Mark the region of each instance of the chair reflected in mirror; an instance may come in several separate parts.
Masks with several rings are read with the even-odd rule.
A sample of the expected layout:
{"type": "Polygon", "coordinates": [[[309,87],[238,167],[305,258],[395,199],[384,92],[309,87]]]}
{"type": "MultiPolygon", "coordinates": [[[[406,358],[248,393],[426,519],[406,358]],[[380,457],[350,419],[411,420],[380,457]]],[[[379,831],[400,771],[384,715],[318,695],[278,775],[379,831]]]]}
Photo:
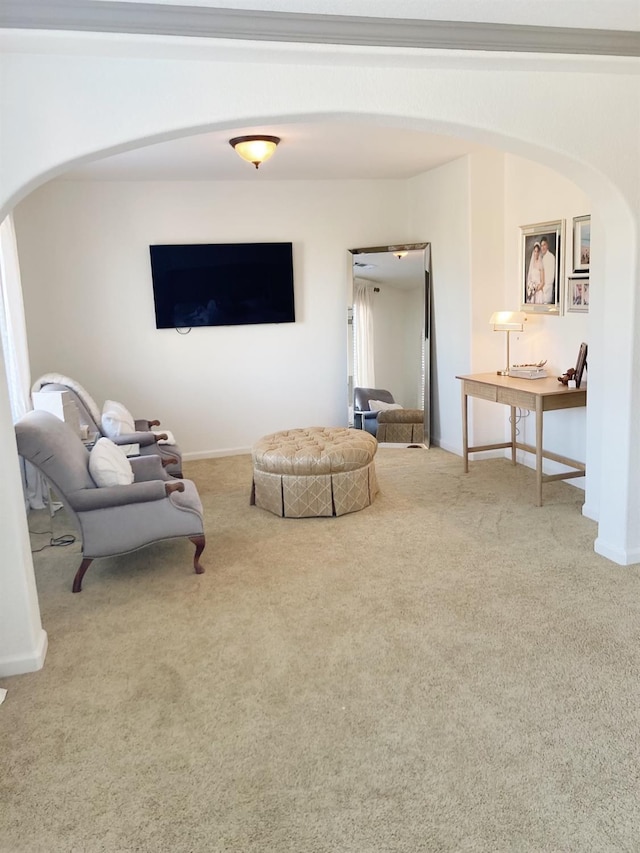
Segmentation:
{"type": "Polygon", "coordinates": [[[393,395],[387,389],[364,388],[356,387],[354,391],[354,425],[374,435],[380,443],[424,444],[424,410],[404,408],[394,400],[393,395]]]}

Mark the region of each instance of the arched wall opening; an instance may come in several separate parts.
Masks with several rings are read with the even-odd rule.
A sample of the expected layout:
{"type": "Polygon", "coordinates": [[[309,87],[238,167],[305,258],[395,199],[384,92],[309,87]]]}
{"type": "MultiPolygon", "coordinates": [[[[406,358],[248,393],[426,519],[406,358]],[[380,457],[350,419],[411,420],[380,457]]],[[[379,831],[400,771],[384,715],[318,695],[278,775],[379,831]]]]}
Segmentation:
{"type": "MultiPolygon", "coordinates": [[[[625,215],[630,226],[629,212],[624,200],[606,178],[591,168],[543,147],[516,137],[510,137],[475,126],[424,118],[404,117],[388,114],[362,113],[348,117],[372,128],[387,123],[414,131],[442,134],[465,139],[542,164],[553,163],[555,172],[565,172],[577,186],[582,187],[591,199],[605,199],[602,205],[603,225],[606,234],[606,219],[609,215],[616,223],[611,229],[612,235],[623,244],[633,240],[630,230],[625,233],[623,222],[625,215]]],[[[131,139],[116,146],[81,154],[75,160],[56,165],[30,182],[32,188],[73,167],[114,153],[138,148],[177,137],[220,130],[227,131],[239,127],[262,127],[266,125],[287,128],[309,121],[344,121],[347,115],[335,111],[330,113],[302,113],[273,116],[240,116],[232,121],[214,122],[187,127],[174,127],[154,136],[131,139]]],[[[587,514],[597,519],[599,512],[597,497],[589,499],[589,492],[594,493],[591,483],[597,483],[595,494],[599,491],[597,460],[590,468],[587,483],[587,514]]],[[[588,430],[596,437],[600,434],[596,416],[590,409],[588,430]]],[[[423,232],[406,235],[416,240],[424,237],[423,232]]],[[[593,341],[590,346],[597,349],[597,341],[593,341]]],[[[403,228],[413,228],[406,223],[403,228]]],[[[596,329],[590,328],[590,336],[596,329]]],[[[27,191],[22,187],[21,195],[27,191]]],[[[470,300],[474,296],[471,289],[470,300]]],[[[599,208],[594,215],[601,213],[599,208]]]]}
{"type": "MultiPolygon", "coordinates": [[[[432,109],[428,98],[416,97],[421,103],[406,103],[413,87],[405,85],[399,98],[392,80],[368,107],[348,95],[352,103],[339,112],[315,103],[313,112],[276,104],[272,115],[291,121],[316,115],[362,114],[363,120],[391,121],[428,131],[456,133],[530,159],[564,173],[593,199],[600,231],[600,257],[592,272],[613,285],[597,306],[598,316],[592,327],[591,351],[602,356],[591,361],[588,443],[589,482],[587,492],[594,491],[593,510],[599,514],[602,551],[620,562],[631,562],[638,551],[629,528],[637,513],[638,496],[630,486],[630,467],[640,464],[630,446],[631,412],[637,403],[630,379],[635,356],[633,283],[637,274],[637,223],[616,173],[601,170],[601,158],[585,156],[577,135],[563,128],[545,144],[539,131],[527,139],[527,125],[506,119],[507,103],[492,116],[485,97],[477,104],[471,91],[449,111],[443,105],[456,80],[448,83],[437,108],[432,109]],[[609,487],[600,472],[613,461],[620,469],[621,482],[609,487]],[[622,333],[611,308],[615,301],[625,310],[622,333]],[[618,372],[613,382],[607,374],[617,359],[618,372]],[[563,133],[570,136],[559,146],[563,133]],[[457,121],[451,118],[450,112],[457,112],[457,121]]],[[[132,111],[126,97],[118,106],[112,95],[97,98],[90,112],[100,109],[109,112],[109,119],[93,123],[79,121],[86,103],[86,91],[65,117],[69,124],[67,131],[58,133],[50,146],[40,142],[22,155],[9,145],[12,156],[6,159],[1,204],[5,213],[34,189],[76,162],[194,131],[253,124],[260,113],[244,103],[225,105],[218,120],[207,120],[205,114],[215,112],[208,103],[183,105],[164,96],[161,115],[157,94],[146,110],[132,111]]],[[[24,551],[26,525],[15,520],[15,512],[3,513],[2,531],[16,560],[7,560],[15,569],[8,583],[9,598],[19,599],[24,621],[33,621],[27,610],[33,605],[21,576],[33,571],[24,551]]],[[[6,400],[4,376],[0,381],[0,431],[3,435],[2,452],[14,493],[19,486],[15,444],[6,400]]],[[[0,634],[0,650],[16,647],[12,638],[0,634]]],[[[186,91],[187,74],[172,91],[186,91]]],[[[25,125],[19,121],[14,128],[16,140],[25,125]]],[[[149,81],[144,83],[140,101],[149,90],[149,81]]],[[[247,100],[256,101],[263,93],[259,91],[247,100]]],[[[327,79],[327,88],[335,87],[335,80],[327,79]]],[[[353,245],[371,242],[354,238],[353,245]]],[[[334,94],[314,99],[330,101],[334,94]]],[[[46,118],[51,108],[42,106],[46,118]]]]}

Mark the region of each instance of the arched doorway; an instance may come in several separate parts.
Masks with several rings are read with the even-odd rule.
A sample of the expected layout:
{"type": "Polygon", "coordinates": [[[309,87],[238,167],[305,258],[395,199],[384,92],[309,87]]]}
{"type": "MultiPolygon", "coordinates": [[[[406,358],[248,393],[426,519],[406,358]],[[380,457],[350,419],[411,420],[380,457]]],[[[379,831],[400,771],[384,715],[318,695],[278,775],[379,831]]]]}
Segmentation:
{"type": "MultiPolygon", "coordinates": [[[[553,69],[520,72],[517,78],[507,77],[497,61],[480,74],[469,68],[441,69],[404,67],[395,69],[366,63],[366,87],[355,65],[333,69],[301,61],[293,75],[288,64],[270,63],[269,73],[256,81],[250,62],[230,60],[229,64],[176,62],[88,57],[64,58],[48,55],[23,64],[20,57],[6,64],[12,76],[14,101],[7,107],[9,156],[4,158],[2,210],[7,212],[32,189],[69,166],[103,154],[205,128],[222,128],[310,115],[357,115],[404,126],[462,135],[485,144],[494,144],[562,171],[589,194],[597,208],[601,234],[599,272],[609,289],[599,307],[590,350],[602,356],[590,362],[593,407],[588,422],[589,484],[600,525],[601,551],[623,563],[640,556],[631,528],[638,511],[639,497],[629,485],[640,463],[631,444],[628,426],[638,403],[632,380],[635,348],[635,302],[633,294],[637,263],[637,222],[625,197],[627,172],[607,160],[607,127],[618,119],[606,97],[610,84],[605,75],[597,79],[603,106],[595,121],[603,139],[587,139],[567,118],[551,126],[530,117],[546,110],[545,83],[553,87],[553,69]],[[616,483],[608,483],[601,472],[616,470],[616,483]],[[215,99],[203,98],[202,92],[216,92],[215,99]],[[40,136],[32,135],[35,120],[40,136]],[[47,79],[46,88],[33,84],[47,79]],[[34,139],[28,147],[20,141],[34,139]],[[625,317],[620,321],[615,306],[625,317]]],[[[16,578],[30,571],[24,523],[18,519],[12,499],[5,498],[2,505],[2,531],[16,578]]],[[[3,377],[0,381],[0,431],[3,437],[2,456],[10,493],[18,490],[19,478],[3,377]]],[[[6,587],[23,624],[29,624],[18,646],[34,646],[33,585],[12,579],[6,587]]],[[[578,80],[569,79],[555,100],[557,114],[569,116],[577,103],[591,103],[578,80]]],[[[615,80],[615,97],[623,97],[627,80],[615,80]]],[[[9,637],[0,636],[0,647],[14,649],[12,628],[9,637]]]]}

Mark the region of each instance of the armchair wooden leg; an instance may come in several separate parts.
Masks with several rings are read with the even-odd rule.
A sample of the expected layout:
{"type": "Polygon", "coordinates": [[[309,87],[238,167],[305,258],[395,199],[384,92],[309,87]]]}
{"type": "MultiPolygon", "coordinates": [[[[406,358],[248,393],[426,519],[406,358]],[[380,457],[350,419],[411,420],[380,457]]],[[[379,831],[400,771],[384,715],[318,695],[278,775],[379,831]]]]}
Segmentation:
{"type": "MultiPolygon", "coordinates": [[[[161,457],[162,468],[167,468],[169,465],[178,463],[178,457],[172,456],[161,457]]],[[[178,472],[171,475],[172,476],[179,479],[183,478],[183,473],[181,467],[178,472]]]]}
{"type": "Polygon", "coordinates": [[[75,593],[79,593],[82,588],[82,581],[85,574],[93,560],[88,558],[84,558],[75,576],[73,583],[72,592],[75,593]]]}
{"type": "Polygon", "coordinates": [[[194,544],[196,548],[194,556],[194,568],[196,573],[199,574],[204,573],[205,569],[200,563],[199,558],[205,547],[205,536],[202,535],[189,537],[190,541],[194,544]]]}

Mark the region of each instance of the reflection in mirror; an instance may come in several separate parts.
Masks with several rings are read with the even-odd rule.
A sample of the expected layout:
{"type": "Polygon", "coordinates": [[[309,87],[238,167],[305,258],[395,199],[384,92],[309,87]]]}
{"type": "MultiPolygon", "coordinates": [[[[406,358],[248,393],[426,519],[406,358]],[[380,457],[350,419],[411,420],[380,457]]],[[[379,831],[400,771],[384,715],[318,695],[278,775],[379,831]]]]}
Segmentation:
{"type": "MultiPolygon", "coordinates": [[[[420,428],[420,442],[430,444],[430,400],[429,385],[430,339],[429,244],[419,243],[357,249],[350,250],[352,269],[352,289],[348,311],[349,353],[348,377],[349,423],[376,433],[376,413],[362,415],[364,393],[354,389],[378,389],[388,392],[393,401],[406,410],[419,410],[418,415],[424,425],[424,439],[420,428]]],[[[407,444],[416,440],[408,437],[407,444]]],[[[411,435],[405,431],[398,435],[411,435]]]]}

